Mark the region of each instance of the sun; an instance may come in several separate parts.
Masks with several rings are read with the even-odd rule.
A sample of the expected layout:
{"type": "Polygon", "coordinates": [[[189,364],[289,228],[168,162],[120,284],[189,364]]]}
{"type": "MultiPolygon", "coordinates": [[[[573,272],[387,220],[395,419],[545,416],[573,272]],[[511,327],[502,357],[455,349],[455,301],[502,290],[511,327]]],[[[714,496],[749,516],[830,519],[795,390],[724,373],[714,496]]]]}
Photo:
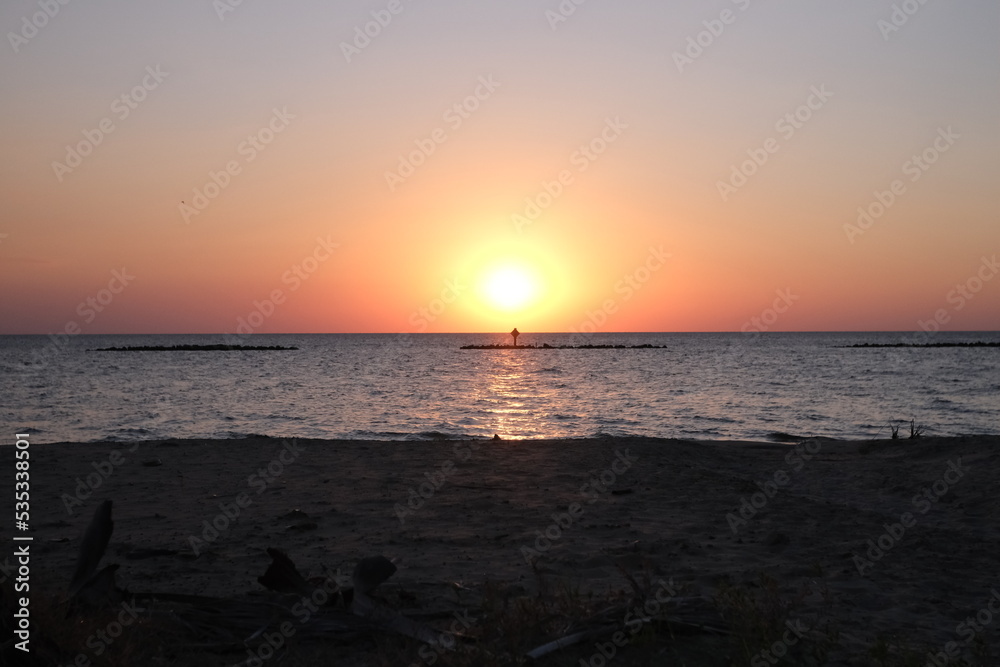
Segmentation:
{"type": "Polygon", "coordinates": [[[481,290],[484,301],[496,309],[509,312],[519,310],[530,306],[537,298],[539,291],[537,278],[531,270],[526,267],[515,264],[504,264],[494,267],[485,273],[482,281],[481,290]]]}
{"type": "Polygon", "coordinates": [[[468,286],[468,291],[458,306],[463,312],[459,317],[470,330],[505,332],[516,326],[523,330],[542,331],[541,327],[559,319],[572,301],[572,290],[567,287],[565,260],[559,254],[536,240],[491,238],[478,240],[475,244],[456,254],[454,274],[463,286],[468,286]]]}

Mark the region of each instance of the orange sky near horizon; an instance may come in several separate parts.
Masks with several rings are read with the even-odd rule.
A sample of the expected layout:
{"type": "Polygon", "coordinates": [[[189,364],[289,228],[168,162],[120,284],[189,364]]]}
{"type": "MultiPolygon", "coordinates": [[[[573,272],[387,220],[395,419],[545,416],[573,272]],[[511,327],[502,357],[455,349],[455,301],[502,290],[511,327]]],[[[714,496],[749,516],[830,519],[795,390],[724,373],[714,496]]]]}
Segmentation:
{"type": "MultiPolygon", "coordinates": [[[[0,242],[0,333],[52,333],[76,326],[81,333],[228,333],[244,324],[255,332],[351,332],[572,331],[591,323],[600,331],[739,331],[771,309],[778,313],[769,331],[914,330],[936,318],[948,330],[1000,330],[998,148],[1000,6],[986,2],[926,5],[894,27],[892,2],[778,6],[744,0],[618,5],[590,1],[558,21],[558,2],[471,6],[453,1],[419,3],[383,1],[332,7],[314,0],[289,8],[247,2],[219,16],[209,3],[66,5],[29,39],[9,41],[0,68],[4,88],[0,242]],[[351,49],[361,28],[386,15],[365,47],[351,49]]],[[[38,6],[20,0],[0,8],[0,25],[19,36],[38,6]]]]}

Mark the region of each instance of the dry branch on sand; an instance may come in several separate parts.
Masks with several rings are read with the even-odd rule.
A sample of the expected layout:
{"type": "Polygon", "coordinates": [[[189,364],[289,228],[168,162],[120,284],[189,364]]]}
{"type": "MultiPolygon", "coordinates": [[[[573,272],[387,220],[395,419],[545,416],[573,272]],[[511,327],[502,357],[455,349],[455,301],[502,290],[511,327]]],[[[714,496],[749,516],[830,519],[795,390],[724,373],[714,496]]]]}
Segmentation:
{"type": "MultiPolygon", "coordinates": [[[[345,645],[366,636],[399,635],[441,651],[472,645],[480,638],[458,632],[444,633],[394,609],[376,597],[376,589],[396,572],[396,566],[382,555],[360,559],[354,570],[350,586],[342,586],[335,576],[305,578],[288,555],[279,548],[267,548],[271,561],[257,581],[271,593],[265,600],[238,599],[158,592],[130,592],[119,587],[115,579],[116,563],[100,567],[113,531],[112,502],[107,500],[97,508],[84,535],[66,600],[61,604],[70,622],[101,615],[125,602],[160,637],[171,637],[175,650],[217,654],[239,652],[276,654],[293,650],[307,641],[345,645]]],[[[623,635],[623,620],[633,616],[631,636],[650,625],[673,632],[727,634],[723,620],[704,598],[683,598],[670,595],[669,604],[650,612],[651,590],[650,582],[641,583],[623,570],[635,594],[612,605],[605,604],[586,615],[566,616],[561,623],[550,625],[544,643],[521,653],[521,659],[536,661],[582,641],[597,641],[623,635]]],[[[427,619],[451,613],[426,611],[416,614],[427,619]]],[[[61,658],[69,653],[56,649],[61,658]]]]}

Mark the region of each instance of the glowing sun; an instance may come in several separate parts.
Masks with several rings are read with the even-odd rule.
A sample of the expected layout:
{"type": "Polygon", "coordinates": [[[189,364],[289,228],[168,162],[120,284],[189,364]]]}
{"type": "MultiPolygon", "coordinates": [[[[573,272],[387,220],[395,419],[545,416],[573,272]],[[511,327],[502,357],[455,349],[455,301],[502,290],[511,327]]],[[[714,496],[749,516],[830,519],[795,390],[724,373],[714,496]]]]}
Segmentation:
{"type": "Polygon", "coordinates": [[[495,267],[484,275],[482,286],[482,293],[485,301],[494,308],[506,311],[511,311],[523,308],[530,305],[536,298],[539,292],[537,279],[530,270],[525,267],[511,264],[495,267]]]}

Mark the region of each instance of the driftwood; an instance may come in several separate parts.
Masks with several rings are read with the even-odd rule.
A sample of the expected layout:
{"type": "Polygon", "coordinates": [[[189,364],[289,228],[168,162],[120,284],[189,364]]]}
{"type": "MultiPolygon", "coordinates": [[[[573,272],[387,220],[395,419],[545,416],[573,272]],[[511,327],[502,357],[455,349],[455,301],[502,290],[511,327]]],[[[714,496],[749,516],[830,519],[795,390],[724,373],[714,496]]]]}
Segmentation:
{"type": "Polygon", "coordinates": [[[686,633],[731,634],[724,621],[709,600],[702,597],[682,597],[672,596],[661,604],[658,600],[655,614],[634,615],[636,611],[645,610],[650,588],[649,581],[644,586],[622,566],[615,563],[633,590],[634,595],[628,603],[618,605],[602,610],[582,622],[574,623],[560,636],[527,652],[524,657],[534,660],[584,641],[598,641],[622,631],[629,638],[648,625],[662,627],[669,633],[682,632],[686,633]]]}
{"type": "Polygon", "coordinates": [[[356,566],[352,579],[357,594],[369,594],[379,585],[391,577],[397,570],[396,566],[389,560],[382,556],[363,558],[356,566]]]}
{"type": "Polygon", "coordinates": [[[271,556],[272,560],[264,575],[258,577],[257,581],[262,585],[271,590],[282,593],[296,594],[302,596],[310,596],[316,588],[302,577],[289,557],[281,550],[274,548],[268,548],[267,553],[271,556]]]}
{"type": "Polygon", "coordinates": [[[112,506],[112,501],[106,499],[96,510],[92,519],[83,537],[75,571],[69,587],[69,592],[72,597],[94,576],[98,565],[104,554],[113,531],[113,522],[111,518],[112,506]]]}
{"type": "Polygon", "coordinates": [[[589,638],[595,635],[590,631],[581,631],[560,637],[554,640],[540,646],[526,653],[526,657],[532,660],[535,660],[548,654],[576,644],[589,638]]]}
{"type": "MultiPolygon", "coordinates": [[[[320,587],[302,576],[286,553],[277,548],[267,548],[272,561],[258,582],[267,588],[290,597],[274,601],[235,600],[166,593],[136,593],[127,596],[131,601],[144,603],[143,612],[147,617],[172,625],[195,640],[200,649],[220,651],[245,648],[266,633],[290,622],[299,639],[313,639],[351,641],[362,635],[387,631],[395,632],[429,643],[437,643],[441,637],[436,631],[389,608],[370,596],[376,588],[396,572],[396,566],[383,556],[367,557],[358,562],[353,575],[353,588],[341,589],[337,582],[325,581],[326,596],[317,596],[320,587]],[[305,599],[326,601],[303,619],[302,603],[305,599]]],[[[115,585],[115,573],[119,566],[112,563],[98,570],[113,532],[112,501],[106,499],[98,507],[83,536],[75,570],[69,588],[69,613],[119,602],[127,595],[115,585]]],[[[145,557],[141,551],[135,557],[145,557]]]]}
{"type": "MultiPolygon", "coordinates": [[[[437,631],[382,604],[370,596],[378,586],[392,576],[397,570],[396,566],[382,555],[363,559],[357,563],[352,578],[353,588],[341,588],[334,582],[327,582],[326,589],[334,591],[332,603],[342,603],[354,616],[367,621],[366,627],[373,630],[391,631],[435,646],[442,637],[437,631]]],[[[273,559],[264,575],[258,578],[258,582],[271,590],[282,593],[291,593],[304,598],[311,598],[319,587],[306,580],[299,572],[287,554],[277,548],[268,548],[267,552],[273,559]]]]}
{"type": "MultiPolygon", "coordinates": [[[[387,607],[370,596],[374,590],[396,572],[396,565],[382,556],[363,558],[356,566],[353,577],[354,587],[341,589],[334,581],[325,582],[326,602],[304,620],[300,609],[305,598],[316,600],[319,587],[302,576],[286,553],[274,547],[266,550],[273,560],[258,581],[267,588],[290,597],[272,601],[238,600],[168,593],[141,593],[127,594],[116,587],[115,574],[119,566],[112,563],[98,570],[113,532],[112,501],[106,499],[98,507],[83,536],[75,570],[69,588],[69,614],[120,602],[126,597],[134,603],[142,603],[144,616],[173,626],[193,639],[198,649],[219,651],[243,649],[267,632],[291,622],[298,640],[312,639],[348,641],[377,632],[393,631],[428,643],[436,643],[441,637],[436,631],[387,607]]],[[[157,555],[170,550],[149,550],[157,555]]],[[[136,557],[146,557],[141,549],[136,557]]]]}
{"type": "MultiPolygon", "coordinates": [[[[168,593],[127,593],[117,588],[115,581],[116,563],[99,568],[113,532],[112,501],[106,500],[97,508],[81,542],[79,557],[69,588],[70,613],[126,600],[142,604],[142,615],[161,624],[172,626],[188,638],[183,644],[188,648],[209,651],[246,650],[280,627],[291,624],[296,642],[310,640],[348,642],[378,633],[393,632],[436,647],[442,645],[444,639],[470,639],[454,632],[447,637],[433,628],[384,604],[375,595],[376,589],[396,572],[396,565],[381,555],[361,559],[353,570],[352,587],[343,587],[331,579],[306,579],[285,552],[274,547],[266,550],[272,561],[257,582],[280,595],[270,600],[230,599],[168,593]],[[307,599],[314,603],[313,612],[303,618],[302,604],[307,599]]],[[[635,593],[629,603],[607,608],[581,622],[573,622],[557,637],[525,653],[526,659],[535,660],[583,641],[600,640],[622,630],[630,637],[641,628],[633,622],[665,628],[668,632],[731,634],[710,601],[699,597],[671,597],[655,615],[634,613],[648,600],[649,582],[643,585],[621,568],[635,593]],[[633,611],[627,628],[623,620],[630,617],[629,608],[633,611]]],[[[138,549],[136,557],[146,557],[146,553],[138,549]]],[[[170,550],[148,550],[158,554],[170,550]]]]}
{"type": "Polygon", "coordinates": [[[524,657],[533,660],[584,641],[597,641],[611,636],[620,630],[630,637],[640,630],[631,624],[637,621],[643,626],[654,625],[672,632],[682,632],[688,634],[718,634],[727,635],[731,633],[718,613],[705,598],[697,597],[671,598],[662,612],[654,616],[637,616],[632,618],[627,626],[624,622],[629,609],[642,604],[641,600],[627,605],[617,605],[573,626],[569,632],[526,653],[524,657]]]}
{"type": "Polygon", "coordinates": [[[119,566],[115,564],[110,564],[99,570],[97,568],[104,555],[112,533],[114,524],[111,518],[112,508],[112,501],[106,499],[98,506],[82,540],[75,570],[68,590],[70,602],[69,613],[81,608],[94,607],[107,603],[120,601],[121,593],[115,583],[115,573],[119,566]]]}
{"type": "Polygon", "coordinates": [[[270,346],[241,345],[233,344],[210,344],[206,345],[194,344],[183,344],[166,346],[159,345],[147,346],[129,346],[88,349],[87,351],[105,352],[109,351],[118,352],[172,351],[253,351],[296,350],[300,348],[274,345],[270,346]]]}

